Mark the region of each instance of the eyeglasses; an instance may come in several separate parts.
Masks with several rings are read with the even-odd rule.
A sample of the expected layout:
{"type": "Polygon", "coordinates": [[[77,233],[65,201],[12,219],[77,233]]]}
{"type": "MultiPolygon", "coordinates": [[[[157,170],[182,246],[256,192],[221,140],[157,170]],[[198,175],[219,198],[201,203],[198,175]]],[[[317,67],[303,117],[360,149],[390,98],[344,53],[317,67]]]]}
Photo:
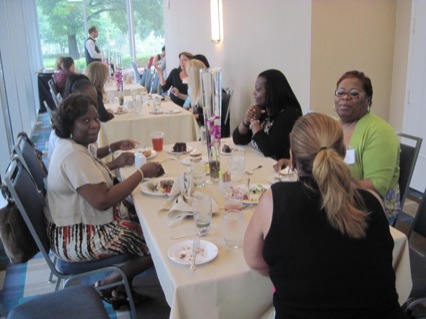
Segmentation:
{"type": "Polygon", "coordinates": [[[335,96],[341,98],[346,95],[348,95],[350,98],[357,99],[362,95],[365,95],[365,92],[360,92],[357,90],[353,90],[345,91],[340,89],[335,91],[335,96]]]}

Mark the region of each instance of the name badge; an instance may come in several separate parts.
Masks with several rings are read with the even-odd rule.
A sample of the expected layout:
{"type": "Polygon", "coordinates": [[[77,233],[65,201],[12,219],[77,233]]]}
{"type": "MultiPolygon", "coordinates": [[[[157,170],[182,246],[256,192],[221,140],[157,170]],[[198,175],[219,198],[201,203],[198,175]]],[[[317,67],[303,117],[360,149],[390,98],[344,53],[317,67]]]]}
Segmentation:
{"type": "Polygon", "coordinates": [[[357,163],[356,162],[355,149],[351,148],[347,148],[346,152],[346,156],[345,157],[344,162],[349,165],[357,163]]]}

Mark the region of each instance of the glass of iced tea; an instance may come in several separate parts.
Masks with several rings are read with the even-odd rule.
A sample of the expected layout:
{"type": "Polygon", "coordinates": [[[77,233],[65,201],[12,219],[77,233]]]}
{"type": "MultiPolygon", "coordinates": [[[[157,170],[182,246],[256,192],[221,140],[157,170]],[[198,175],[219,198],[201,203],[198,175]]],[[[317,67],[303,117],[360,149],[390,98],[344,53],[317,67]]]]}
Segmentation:
{"type": "Polygon", "coordinates": [[[150,135],[152,142],[153,149],[158,152],[164,151],[163,150],[163,146],[164,132],[160,131],[158,131],[150,133],[150,135]]]}

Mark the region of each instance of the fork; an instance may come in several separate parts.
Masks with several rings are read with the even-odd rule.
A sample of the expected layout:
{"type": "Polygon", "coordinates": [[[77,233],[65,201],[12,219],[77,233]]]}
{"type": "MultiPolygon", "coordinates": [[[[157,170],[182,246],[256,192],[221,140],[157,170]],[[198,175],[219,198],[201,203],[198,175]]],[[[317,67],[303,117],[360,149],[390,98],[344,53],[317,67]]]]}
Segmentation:
{"type": "Polygon", "coordinates": [[[199,251],[200,244],[200,240],[199,238],[195,238],[193,241],[192,254],[192,259],[190,267],[191,271],[195,271],[196,269],[196,257],[199,251]]]}
{"type": "Polygon", "coordinates": [[[166,162],[164,161],[173,160],[177,160],[177,157],[175,156],[171,156],[169,157],[168,157],[164,159],[159,161],[160,164],[166,162]]]}
{"type": "Polygon", "coordinates": [[[253,175],[254,171],[258,169],[262,168],[262,165],[258,165],[258,166],[250,170],[246,170],[245,173],[249,175],[253,175]]]}

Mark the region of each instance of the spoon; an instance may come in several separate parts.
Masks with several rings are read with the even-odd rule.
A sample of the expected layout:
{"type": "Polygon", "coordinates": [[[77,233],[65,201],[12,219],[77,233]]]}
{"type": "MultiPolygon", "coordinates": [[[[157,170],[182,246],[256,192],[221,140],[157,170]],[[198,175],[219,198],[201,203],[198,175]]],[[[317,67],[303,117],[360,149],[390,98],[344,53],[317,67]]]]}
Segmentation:
{"type": "Polygon", "coordinates": [[[209,227],[208,227],[200,230],[199,232],[191,234],[186,235],[182,235],[171,237],[169,238],[172,239],[178,239],[188,237],[197,236],[202,237],[206,235],[209,231],[209,227]]]}
{"type": "Polygon", "coordinates": [[[262,168],[262,165],[258,165],[258,166],[248,171],[245,171],[245,173],[249,175],[253,175],[253,172],[258,169],[262,168]]]}

